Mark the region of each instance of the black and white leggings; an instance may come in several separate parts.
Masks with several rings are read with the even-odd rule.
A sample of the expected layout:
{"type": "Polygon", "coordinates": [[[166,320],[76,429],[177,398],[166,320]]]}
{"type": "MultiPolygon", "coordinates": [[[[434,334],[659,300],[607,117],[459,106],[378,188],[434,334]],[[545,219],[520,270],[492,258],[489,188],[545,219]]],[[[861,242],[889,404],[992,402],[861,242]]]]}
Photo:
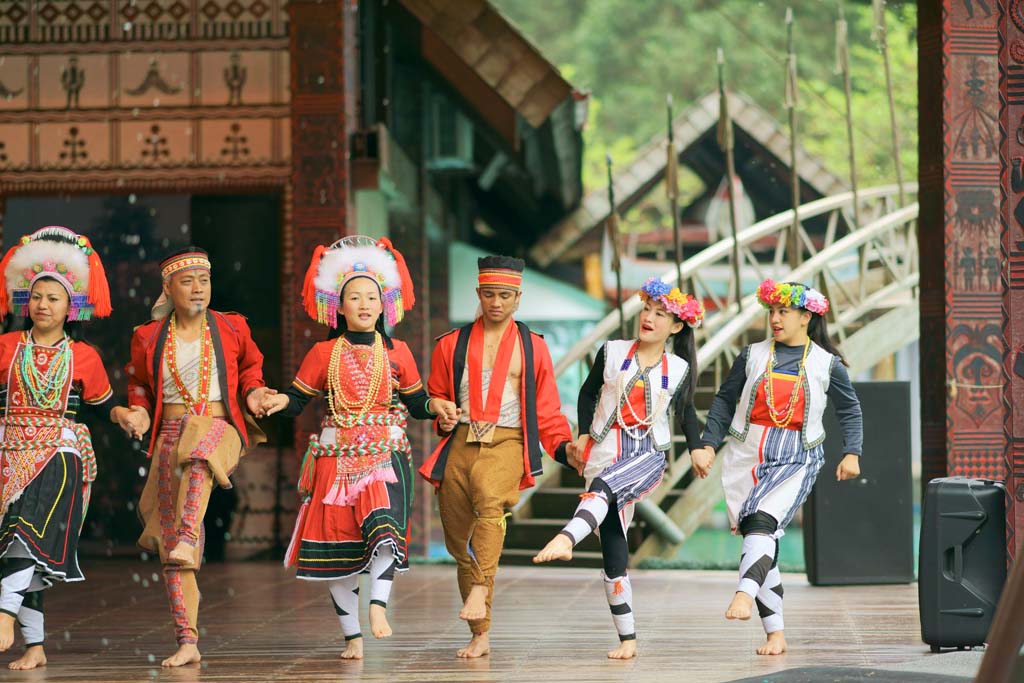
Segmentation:
{"type": "Polygon", "coordinates": [[[42,645],[45,638],[44,627],[43,596],[46,586],[36,568],[36,564],[22,543],[15,538],[10,545],[0,564],[0,611],[14,617],[19,625],[27,647],[42,645]]]}
{"type": "MultiPolygon", "coordinates": [[[[359,616],[359,573],[327,582],[334,608],[337,615],[346,641],[362,637],[359,616]]],[[[386,608],[390,595],[398,565],[392,544],[383,544],[378,549],[367,570],[371,577],[370,603],[386,608]]]]}
{"type": "Polygon", "coordinates": [[[620,641],[636,639],[631,583],[626,571],[629,557],[628,544],[621,524],[616,496],[608,485],[599,477],[593,480],[587,492],[581,495],[581,500],[573,517],[560,533],[568,537],[575,546],[593,531],[598,530],[602,553],[604,587],[612,617],[620,641]]]}

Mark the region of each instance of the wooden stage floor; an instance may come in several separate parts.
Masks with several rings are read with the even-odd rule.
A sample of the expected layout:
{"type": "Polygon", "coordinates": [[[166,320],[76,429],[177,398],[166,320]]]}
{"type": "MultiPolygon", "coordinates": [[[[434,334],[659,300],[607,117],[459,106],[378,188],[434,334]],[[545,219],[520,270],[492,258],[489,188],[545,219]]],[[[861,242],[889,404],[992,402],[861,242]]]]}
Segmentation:
{"type": "MultiPolygon", "coordinates": [[[[342,648],[339,628],[325,586],[295,580],[293,574],[272,563],[237,563],[206,566],[199,575],[204,598],[200,611],[202,665],[175,670],[160,670],[159,661],[174,650],[173,632],[157,563],[140,561],[85,559],[86,583],[53,587],[46,596],[48,667],[34,672],[0,672],[2,681],[176,681],[396,681],[677,681],[689,683],[724,681],[803,666],[878,666],[931,656],[920,640],[915,585],[819,588],[809,586],[803,575],[785,575],[788,655],[759,658],[753,650],[764,638],[756,618],[746,623],[728,622],[721,616],[735,586],[734,572],[678,571],[638,571],[632,572],[641,656],[631,662],[611,662],[604,655],[616,642],[598,571],[561,567],[506,567],[499,572],[491,655],[475,661],[456,660],[454,651],[468,639],[468,629],[457,618],[459,603],[453,565],[416,566],[396,581],[390,619],[397,635],[382,642],[367,638],[363,662],[343,662],[337,657],[342,648]]],[[[363,620],[365,633],[367,590],[363,589],[363,620]]],[[[3,665],[18,655],[5,653],[3,665]]],[[[20,637],[13,650],[21,651],[20,637]]]]}

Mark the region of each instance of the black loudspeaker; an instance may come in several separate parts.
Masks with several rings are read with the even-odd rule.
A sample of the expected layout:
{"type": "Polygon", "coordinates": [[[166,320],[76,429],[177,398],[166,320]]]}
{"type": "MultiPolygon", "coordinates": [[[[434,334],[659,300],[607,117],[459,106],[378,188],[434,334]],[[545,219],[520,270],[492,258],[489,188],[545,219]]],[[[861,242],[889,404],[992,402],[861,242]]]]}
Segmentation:
{"type": "Polygon", "coordinates": [[[1001,482],[960,477],[931,479],[926,488],[923,502],[919,576],[919,607],[923,641],[936,651],[943,647],[967,647],[985,643],[1006,580],[1005,489],[1001,482]]]}
{"type": "Polygon", "coordinates": [[[864,423],[864,440],[860,479],[837,483],[835,471],[842,458],[843,437],[831,406],[825,412],[826,440],[824,444],[825,461],[814,488],[803,508],[805,561],[809,583],[816,585],[833,585],[909,583],[914,580],[913,549],[913,490],[911,466],[910,387],[908,382],[854,382],[862,408],[864,423]]]}

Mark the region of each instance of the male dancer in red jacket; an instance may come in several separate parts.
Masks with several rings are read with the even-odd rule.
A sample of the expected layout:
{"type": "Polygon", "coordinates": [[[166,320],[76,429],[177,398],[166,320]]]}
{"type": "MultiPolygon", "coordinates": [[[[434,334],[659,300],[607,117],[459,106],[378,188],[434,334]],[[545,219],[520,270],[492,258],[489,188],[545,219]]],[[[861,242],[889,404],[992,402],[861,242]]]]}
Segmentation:
{"type": "Polygon", "coordinates": [[[576,463],[569,424],[562,413],[551,359],[543,338],[512,318],[520,303],[523,260],[495,255],[479,259],[478,295],[482,312],[475,322],[441,336],[433,353],[428,389],[430,395],[455,402],[461,409],[458,420],[438,419],[438,431],[445,437],[419,471],[438,488],[440,513],[448,550],[457,561],[459,586],[464,604],[459,616],[468,622],[473,635],[468,646],[457,651],[460,658],[481,657],[489,652],[488,636],[494,579],[503,545],[507,511],[517,503],[520,490],[531,487],[542,468],[541,445],[562,464],[576,463]]]}
{"type": "Polygon", "coordinates": [[[202,556],[202,524],[213,483],[230,488],[230,476],[244,450],[259,438],[248,433],[243,409],[260,416],[262,399],[268,394],[262,371],[263,356],[255,344],[244,316],[210,310],[211,266],[207,252],[193,247],[169,256],[161,265],[164,293],[153,312],[155,319],[137,328],[131,341],[131,360],[127,367],[130,411],[121,412],[118,421],[129,434],[140,439],[153,423],[149,452],[152,460],[138,510],[145,527],[138,544],[144,549],[159,554],[176,628],[178,652],[162,661],[163,666],[179,666],[199,661],[197,620],[199,597],[196,575],[202,556]]]}

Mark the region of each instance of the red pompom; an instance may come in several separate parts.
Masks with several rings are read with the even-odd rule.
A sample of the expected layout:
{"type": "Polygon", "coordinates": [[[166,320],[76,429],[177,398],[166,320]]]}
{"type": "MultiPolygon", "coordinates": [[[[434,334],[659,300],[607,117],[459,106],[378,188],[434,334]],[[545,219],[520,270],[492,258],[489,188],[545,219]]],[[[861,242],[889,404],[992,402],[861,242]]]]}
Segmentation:
{"type": "Polygon", "coordinates": [[[318,312],[316,299],[315,282],[321,259],[325,250],[324,245],[318,245],[315,249],[305,275],[302,292],[302,303],[308,315],[314,320],[318,320],[318,312]]]}
{"type": "Polygon", "coordinates": [[[413,282],[404,258],[400,252],[395,248],[387,237],[383,237],[378,241],[377,245],[389,251],[395,260],[401,282],[401,288],[403,305],[403,309],[407,311],[411,310],[415,303],[415,295],[413,282]]]}

